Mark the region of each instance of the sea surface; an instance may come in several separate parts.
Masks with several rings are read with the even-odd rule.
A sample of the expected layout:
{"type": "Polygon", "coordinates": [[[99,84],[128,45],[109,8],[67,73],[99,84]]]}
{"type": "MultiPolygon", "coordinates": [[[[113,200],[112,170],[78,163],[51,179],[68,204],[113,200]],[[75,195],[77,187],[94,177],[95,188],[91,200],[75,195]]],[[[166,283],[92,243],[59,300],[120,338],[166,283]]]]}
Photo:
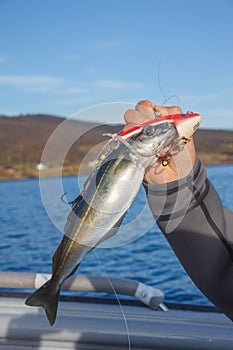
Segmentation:
{"type": "MultiPolygon", "coordinates": [[[[62,232],[70,206],[61,202],[60,197],[66,191],[68,200],[75,198],[79,192],[78,186],[82,188],[85,177],[67,177],[62,180],[62,191],[57,178],[40,180],[36,179],[16,181],[5,181],[0,182],[1,203],[0,208],[0,271],[51,273],[51,262],[53,254],[62,237],[62,232]]],[[[131,278],[163,290],[166,301],[193,304],[212,305],[194,285],[180,264],[175,255],[155,223],[146,204],[144,189],[142,188],[126,218],[121,229],[115,238],[101,248],[97,248],[88,255],[80,266],[76,274],[127,278],[131,278]]],[[[208,176],[214,185],[226,207],[233,211],[233,166],[207,167],[208,176]]]]}

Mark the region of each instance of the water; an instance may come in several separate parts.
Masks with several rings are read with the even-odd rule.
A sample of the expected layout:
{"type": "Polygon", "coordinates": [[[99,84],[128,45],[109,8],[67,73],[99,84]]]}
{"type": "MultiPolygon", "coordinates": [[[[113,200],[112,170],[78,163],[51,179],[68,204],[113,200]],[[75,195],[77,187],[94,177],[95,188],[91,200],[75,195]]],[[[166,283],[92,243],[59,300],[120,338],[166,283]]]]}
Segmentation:
{"type": "MultiPolygon", "coordinates": [[[[134,219],[142,212],[146,202],[143,188],[139,194],[124,224],[123,230],[119,232],[120,242],[120,247],[113,241],[112,247],[96,249],[87,256],[79,268],[78,273],[92,275],[112,276],[126,278],[132,278],[163,290],[166,296],[166,301],[209,305],[210,303],[194,285],[181,266],[176,257],[156,225],[146,211],[138,221],[134,219]]],[[[0,210],[1,229],[0,250],[0,271],[13,271],[51,273],[51,260],[54,252],[61,239],[62,235],[58,227],[64,224],[64,214],[56,211],[56,217],[49,218],[42,202],[38,180],[32,180],[0,182],[1,203],[0,210]]],[[[233,187],[232,177],[233,171],[233,166],[223,166],[219,167],[211,167],[207,169],[209,177],[221,197],[224,204],[228,209],[233,210],[233,203],[232,199],[233,187]]],[[[77,179],[73,177],[68,177],[63,180],[64,189],[72,198],[78,193],[77,186],[77,179]]],[[[48,187],[51,191],[49,198],[54,207],[60,205],[68,211],[70,207],[63,204],[54,202],[52,194],[53,185],[58,179],[47,179],[48,187]]],[[[53,194],[58,197],[63,193],[53,194]]],[[[79,179],[83,183],[83,178],[79,179]]]]}

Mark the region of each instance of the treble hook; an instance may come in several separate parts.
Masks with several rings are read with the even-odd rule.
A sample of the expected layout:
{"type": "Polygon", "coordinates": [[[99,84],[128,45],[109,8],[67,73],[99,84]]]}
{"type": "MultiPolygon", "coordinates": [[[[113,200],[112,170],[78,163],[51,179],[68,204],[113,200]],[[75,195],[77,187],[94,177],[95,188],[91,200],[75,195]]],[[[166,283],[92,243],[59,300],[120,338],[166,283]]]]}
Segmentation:
{"type": "Polygon", "coordinates": [[[80,194],[73,200],[69,202],[65,201],[64,198],[66,196],[67,192],[65,192],[61,197],[61,201],[66,204],[71,204],[72,206],[73,207],[75,203],[79,202],[83,197],[83,196],[84,195],[80,194]]]}
{"type": "Polygon", "coordinates": [[[160,159],[162,164],[165,168],[170,163],[172,159],[172,155],[169,153],[167,154],[166,154],[163,156],[158,157],[159,161],[160,159]]]}
{"type": "Polygon", "coordinates": [[[61,197],[61,201],[65,204],[70,204],[73,202],[68,202],[64,200],[65,195],[66,197],[67,192],[63,193],[63,195],[61,197]]]}

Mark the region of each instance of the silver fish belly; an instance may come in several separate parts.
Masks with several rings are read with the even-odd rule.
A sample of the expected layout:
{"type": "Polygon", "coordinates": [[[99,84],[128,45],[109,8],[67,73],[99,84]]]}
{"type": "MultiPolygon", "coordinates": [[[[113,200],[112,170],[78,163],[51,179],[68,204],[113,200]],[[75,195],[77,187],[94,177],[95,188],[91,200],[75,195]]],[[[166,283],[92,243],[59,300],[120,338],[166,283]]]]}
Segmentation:
{"type": "Polygon", "coordinates": [[[142,183],[145,171],[137,154],[124,144],[118,141],[111,140],[101,154],[99,160],[96,170],[90,175],[84,188],[83,194],[79,196],[68,217],[64,230],[64,236],[53,257],[53,267],[51,279],[26,299],[26,304],[32,306],[42,306],[45,310],[49,321],[51,325],[55,322],[60,291],[61,286],[65,279],[73,274],[87,253],[99,244],[116,233],[126,214],[137,194],[142,183]]]}

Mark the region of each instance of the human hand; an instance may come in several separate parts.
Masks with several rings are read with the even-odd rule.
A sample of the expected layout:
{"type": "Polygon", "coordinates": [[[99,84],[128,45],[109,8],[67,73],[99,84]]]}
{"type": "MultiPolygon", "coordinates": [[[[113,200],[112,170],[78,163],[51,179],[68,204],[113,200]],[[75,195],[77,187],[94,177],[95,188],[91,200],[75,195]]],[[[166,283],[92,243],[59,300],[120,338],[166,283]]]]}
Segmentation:
{"type": "MultiPolygon", "coordinates": [[[[167,166],[163,166],[161,160],[159,159],[152,165],[147,168],[145,174],[145,181],[150,184],[163,184],[174,181],[187,176],[192,170],[195,163],[196,157],[196,153],[194,143],[192,138],[191,140],[183,149],[178,152],[172,153],[171,151],[172,158],[170,162],[167,166]]],[[[165,116],[173,114],[179,114],[183,111],[178,107],[166,107],[158,106],[147,100],[138,102],[134,110],[132,109],[127,110],[124,116],[126,123],[124,130],[125,131],[135,126],[135,125],[139,125],[151,120],[155,119],[155,111],[159,112],[160,116],[165,116]]]]}

